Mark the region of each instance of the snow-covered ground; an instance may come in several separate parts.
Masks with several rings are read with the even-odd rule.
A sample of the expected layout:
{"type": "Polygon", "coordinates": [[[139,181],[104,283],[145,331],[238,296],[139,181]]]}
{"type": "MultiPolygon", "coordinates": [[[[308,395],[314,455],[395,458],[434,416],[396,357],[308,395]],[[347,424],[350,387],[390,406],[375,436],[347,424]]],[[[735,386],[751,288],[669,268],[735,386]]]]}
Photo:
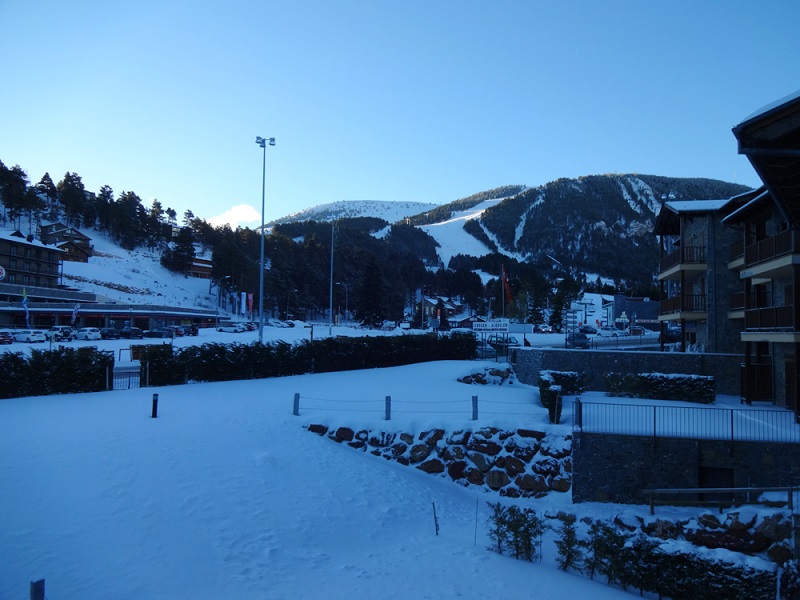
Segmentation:
{"type": "MultiPolygon", "coordinates": [[[[447,361],[406,367],[261,380],[8,400],[0,402],[0,565],[0,598],[26,598],[30,581],[45,578],[47,598],[337,598],[622,598],[630,595],[555,568],[552,543],[546,544],[543,563],[524,563],[487,551],[487,503],[499,498],[336,444],[304,430],[303,425],[321,422],[415,430],[428,427],[545,426],[544,410],[533,405],[531,388],[517,384],[478,390],[456,382],[456,378],[482,367],[479,363],[447,361]],[[390,425],[376,413],[344,411],[357,401],[390,394],[432,401],[417,414],[399,413],[390,425]],[[456,415],[440,400],[469,399],[474,392],[487,399],[512,403],[511,413],[470,421],[469,411],[456,415]],[[342,412],[301,410],[300,417],[292,416],[292,394],[341,401],[342,412]],[[150,419],[152,393],[160,394],[158,419],[150,419]],[[436,536],[432,510],[434,503],[441,528],[436,536]]],[[[535,507],[571,510],[569,495],[554,495],[530,504],[535,507]]]]}

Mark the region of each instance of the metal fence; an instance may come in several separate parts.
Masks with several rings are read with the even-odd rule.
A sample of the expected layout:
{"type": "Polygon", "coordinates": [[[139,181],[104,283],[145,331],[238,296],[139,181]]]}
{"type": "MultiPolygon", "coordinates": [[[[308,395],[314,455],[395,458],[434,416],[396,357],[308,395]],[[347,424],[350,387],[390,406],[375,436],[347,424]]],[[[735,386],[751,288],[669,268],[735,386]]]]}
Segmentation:
{"type": "Polygon", "coordinates": [[[587,433],[603,433],[642,436],[740,441],[779,442],[800,443],[800,428],[792,411],[776,409],[734,409],[678,406],[625,404],[583,402],[577,397],[573,409],[573,430],[587,433]]]}

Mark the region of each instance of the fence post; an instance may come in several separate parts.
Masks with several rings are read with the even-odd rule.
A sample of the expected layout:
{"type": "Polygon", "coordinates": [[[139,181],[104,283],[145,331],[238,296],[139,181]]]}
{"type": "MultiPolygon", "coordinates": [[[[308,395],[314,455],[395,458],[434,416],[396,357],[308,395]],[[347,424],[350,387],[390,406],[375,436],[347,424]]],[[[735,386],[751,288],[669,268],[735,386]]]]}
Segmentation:
{"type": "Polygon", "coordinates": [[[295,393],[294,395],[293,408],[293,415],[295,416],[299,416],[300,393],[295,393]]]}
{"type": "Polygon", "coordinates": [[[30,583],[30,587],[29,594],[30,600],[45,600],[45,579],[41,579],[30,583]]]}
{"type": "Polygon", "coordinates": [[[731,442],[735,441],[734,440],[734,412],[731,408],[730,413],[730,428],[731,442]]]}
{"type": "Polygon", "coordinates": [[[472,420],[478,420],[478,397],[479,396],[476,395],[472,396],[472,420]]]}
{"type": "Polygon", "coordinates": [[[108,391],[110,390],[109,383],[109,367],[107,366],[105,370],[106,372],[106,391],[108,391]]]}
{"type": "Polygon", "coordinates": [[[387,421],[391,420],[391,396],[386,396],[385,399],[385,420],[388,420],[387,421]]]}
{"type": "Polygon", "coordinates": [[[574,427],[576,427],[582,431],[582,404],[581,399],[578,395],[574,400],[573,405],[573,409],[574,427]]]}
{"type": "Polygon", "coordinates": [[[158,400],[158,394],[154,392],[152,400],[152,407],[151,418],[157,418],[158,400]]]}
{"type": "Polygon", "coordinates": [[[657,436],[657,407],[653,405],[653,434],[654,440],[657,436]]]}

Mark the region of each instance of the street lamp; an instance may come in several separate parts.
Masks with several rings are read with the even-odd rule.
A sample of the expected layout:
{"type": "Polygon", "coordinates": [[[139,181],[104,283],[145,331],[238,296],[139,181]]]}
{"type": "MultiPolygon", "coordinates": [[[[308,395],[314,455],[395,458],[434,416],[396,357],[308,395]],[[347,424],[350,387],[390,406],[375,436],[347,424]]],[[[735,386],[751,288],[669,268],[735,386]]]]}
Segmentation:
{"type": "Polygon", "coordinates": [[[291,293],[295,292],[295,293],[299,291],[295,289],[287,291],[287,296],[286,315],[286,319],[288,322],[289,318],[289,302],[291,293]]]}
{"type": "Polygon", "coordinates": [[[346,327],[349,323],[348,312],[348,306],[349,288],[351,284],[349,282],[341,283],[343,282],[338,282],[335,284],[344,287],[345,291],[346,298],[345,305],[345,323],[346,327]]]}
{"type": "Polygon", "coordinates": [[[275,138],[264,138],[257,135],[256,140],[257,145],[263,149],[262,180],[261,226],[260,235],[260,262],[259,285],[259,343],[263,343],[263,306],[264,284],[264,243],[265,191],[265,177],[266,147],[268,143],[271,146],[275,146],[275,138]]]}

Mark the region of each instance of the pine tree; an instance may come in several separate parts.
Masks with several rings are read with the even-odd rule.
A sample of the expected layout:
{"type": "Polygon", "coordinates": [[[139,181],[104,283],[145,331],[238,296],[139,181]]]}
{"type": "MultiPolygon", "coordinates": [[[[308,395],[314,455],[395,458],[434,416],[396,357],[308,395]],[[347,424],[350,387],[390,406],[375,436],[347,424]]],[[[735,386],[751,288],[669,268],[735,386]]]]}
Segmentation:
{"type": "Polygon", "coordinates": [[[575,515],[568,514],[562,518],[562,523],[558,531],[558,538],[555,542],[558,553],[556,560],[560,569],[566,571],[569,569],[579,572],[583,571],[585,559],[583,551],[583,547],[578,537],[575,525],[576,519],[575,515]]]}

